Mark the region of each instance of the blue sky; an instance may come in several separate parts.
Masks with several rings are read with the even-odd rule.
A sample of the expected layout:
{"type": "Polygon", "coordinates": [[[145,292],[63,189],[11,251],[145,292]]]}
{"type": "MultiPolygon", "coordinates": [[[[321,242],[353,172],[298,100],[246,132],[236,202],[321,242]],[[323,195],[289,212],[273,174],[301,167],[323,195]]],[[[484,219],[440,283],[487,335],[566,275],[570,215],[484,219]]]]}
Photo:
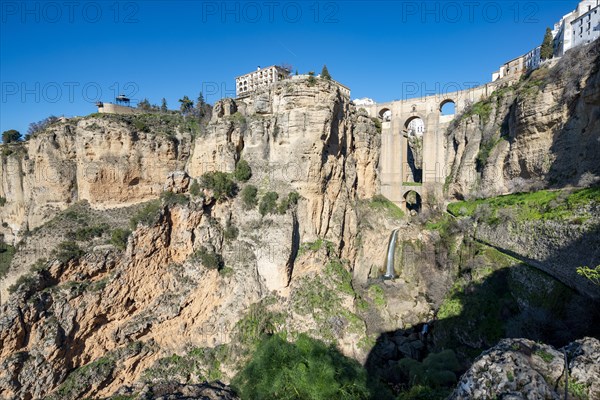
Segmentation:
{"type": "Polygon", "coordinates": [[[2,85],[0,103],[0,131],[15,129],[25,133],[30,122],[38,121],[50,115],[65,116],[86,115],[95,111],[95,100],[112,101],[117,94],[124,93],[135,99],[147,98],[157,105],[164,96],[170,108],[178,108],[177,100],[185,94],[195,99],[201,90],[210,104],[220,98],[234,96],[234,78],[260,66],[288,63],[301,73],[320,70],[325,63],[333,78],[351,87],[353,98],[368,97],[380,102],[458,89],[487,82],[500,64],[525,52],[541,43],[545,29],[577,6],[577,1],[303,1],[141,1],[4,1],[0,2],[0,80],[2,85]]]}

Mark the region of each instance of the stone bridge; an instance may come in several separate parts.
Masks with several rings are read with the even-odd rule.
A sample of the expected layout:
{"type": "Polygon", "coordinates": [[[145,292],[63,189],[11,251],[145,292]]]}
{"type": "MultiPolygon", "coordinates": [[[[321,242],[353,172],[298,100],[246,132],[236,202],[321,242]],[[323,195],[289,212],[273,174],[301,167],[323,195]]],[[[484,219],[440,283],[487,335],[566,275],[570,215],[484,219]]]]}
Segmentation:
{"type": "Polygon", "coordinates": [[[470,105],[490,96],[500,83],[495,82],[465,90],[437,95],[363,106],[358,106],[367,110],[369,116],[377,118],[381,121],[382,127],[381,156],[380,161],[381,193],[405,210],[414,208],[419,209],[422,203],[428,197],[437,196],[441,198],[447,172],[445,131],[456,116],[460,114],[470,105]],[[415,165],[420,161],[409,145],[410,140],[419,145],[422,137],[421,153],[422,157],[421,165],[415,165]],[[447,115],[441,111],[451,104],[454,104],[454,111],[447,115]],[[417,200],[418,205],[406,200],[409,195],[417,200]]]}

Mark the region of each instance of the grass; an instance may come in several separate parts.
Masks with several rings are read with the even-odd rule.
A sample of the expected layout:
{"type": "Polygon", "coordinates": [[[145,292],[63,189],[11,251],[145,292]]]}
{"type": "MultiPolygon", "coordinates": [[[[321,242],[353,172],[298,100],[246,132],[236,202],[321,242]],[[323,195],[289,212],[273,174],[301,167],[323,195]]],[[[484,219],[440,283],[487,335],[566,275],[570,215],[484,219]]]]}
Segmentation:
{"type": "Polygon", "coordinates": [[[544,190],[528,193],[519,193],[485,199],[456,202],[448,205],[448,210],[452,215],[462,217],[473,217],[481,206],[489,207],[490,214],[485,220],[492,223],[498,218],[498,211],[502,209],[510,209],[514,211],[515,218],[520,221],[541,220],[567,220],[573,217],[576,211],[585,205],[592,203],[600,203],[600,187],[595,187],[576,190],[571,193],[567,190],[557,191],[544,190]]]}
{"type": "Polygon", "coordinates": [[[539,349],[535,351],[535,354],[541,358],[547,363],[550,363],[554,358],[554,356],[548,352],[542,349],[539,349]]]}
{"type": "Polygon", "coordinates": [[[369,287],[368,292],[369,296],[372,300],[375,305],[379,308],[381,308],[385,307],[386,303],[385,294],[383,290],[380,286],[376,285],[373,285],[369,287]]]}
{"type": "Polygon", "coordinates": [[[404,212],[395,204],[384,196],[382,195],[377,195],[372,198],[368,204],[371,209],[380,212],[384,212],[390,217],[394,219],[402,219],[404,216],[404,212]]]}
{"type": "Polygon", "coordinates": [[[0,244],[0,278],[6,275],[10,267],[10,265],[16,251],[15,247],[4,243],[0,244]]]}
{"type": "Polygon", "coordinates": [[[306,242],[301,245],[298,253],[300,256],[305,254],[309,252],[318,252],[324,245],[327,250],[327,253],[330,254],[334,251],[334,244],[331,242],[320,238],[312,242],[306,242]]]}
{"type": "Polygon", "coordinates": [[[130,220],[130,226],[132,230],[135,230],[139,224],[147,226],[151,226],[157,222],[160,214],[161,206],[161,202],[158,200],[154,200],[145,204],[130,220]]]}
{"type": "Polygon", "coordinates": [[[403,182],[403,186],[419,187],[422,186],[422,182],[403,182]]]}

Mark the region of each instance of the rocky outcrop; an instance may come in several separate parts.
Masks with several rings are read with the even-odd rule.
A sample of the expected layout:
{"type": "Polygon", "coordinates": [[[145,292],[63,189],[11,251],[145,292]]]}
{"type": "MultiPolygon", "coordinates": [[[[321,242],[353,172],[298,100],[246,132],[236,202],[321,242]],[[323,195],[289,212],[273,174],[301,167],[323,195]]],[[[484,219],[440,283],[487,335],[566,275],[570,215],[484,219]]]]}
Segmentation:
{"type": "MultiPolygon", "coordinates": [[[[238,101],[227,99],[216,103],[212,119],[205,133],[197,138],[186,169],[190,176],[196,178],[208,171],[218,170],[231,172],[241,157],[252,166],[253,175],[249,183],[257,186],[260,192],[275,191],[281,198],[291,192],[299,193],[301,200],[291,225],[295,232],[281,232],[291,242],[293,237],[304,242],[311,242],[320,238],[334,242],[340,257],[355,260],[357,251],[355,244],[357,235],[357,200],[371,198],[379,191],[378,168],[380,138],[370,118],[359,114],[349,100],[342,95],[334,84],[320,80],[314,86],[300,79],[295,83],[284,81],[252,96],[238,101]]],[[[275,260],[278,267],[261,262],[261,275],[268,277],[269,289],[282,289],[289,279],[290,270],[276,270],[282,266],[281,260],[275,260]]],[[[281,243],[268,239],[279,234],[273,231],[264,233],[265,243],[281,243]]],[[[277,253],[289,258],[290,252],[278,249],[277,253]]],[[[241,220],[248,219],[240,212],[241,220]]]]}
{"type": "MultiPolygon", "coordinates": [[[[250,306],[270,298],[265,315],[283,315],[289,327],[338,342],[346,353],[359,357],[368,349],[358,349],[356,344],[366,328],[354,314],[353,291],[331,301],[332,306],[320,321],[303,305],[330,259],[339,260],[330,271],[327,285],[335,294],[341,283],[350,288],[351,271],[358,259],[358,206],[378,191],[377,166],[380,140],[372,121],[356,112],[355,107],[330,84],[319,80],[315,86],[299,81],[291,89],[286,81],[243,101],[219,101],[209,125],[195,138],[188,158],[186,140],[138,133],[118,122],[91,117],[77,121],[78,133],[56,133],[58,139],[71,141],[50,151],[67,151],[71,158],[57,153],[54,158],[65,157],[76,172],[80,156],[99,170],[125,166],[128,178],[110,186],[103,171],[94,175],[96,187],[79,181],[79,175],[61,175],[57,187],[73,183],[93,207],[101,208],[154,198],[164,190],[173,193],[141,209],[140,223],[131,235],[123,252],[111,246],[98,246],[94,252],[65,261],[52,261],[30,273],[0,310],[0,396],[8,398],[41,398],[49,395],[64,399],[114,395],[121,387],[144,384],[144,373],[165,357],[229,343],[239,334],[238,322],[254,309],[250,306]],[[291,204],[275,212],[262,215],[256,207],[248,209],[240,196],[215,201],[210,190],[190,196],[189,189],[208,170],[232,171],[242,157],[253,168],[250,182],[237,185],[256,185],[260,199],[267,192],[277,192],[281,201],[294,191],[300,195],[297,205],[291,204]],[[305,243],[321,240],[328,243],[325,260],[297,254],[305,243]],[[102,136],[88,127],[95,123],[104,129],[102,136]],[[93,143],[84,154],[78,151],[88,143],[93,143]],[[162,168],[152,168],[149,163],[157,162],[162,168]]],[[[196,396],[195,387],[176,387],[177,396],[196,396]]],[[[225,378],[230,378],[238,366],[221,366],[225,378]]],[[[34,143],[49,143],[53,138],[41,135],[34,143]]],[[[70,203],[66,200],[57,203],[57,210],[70,203]]],[[[45,218],[27,211],[41,222],[45,218]]],[[[37,231],[25,240],[36,240],[37,231]]],[[[40,150],[40,160],[48,154],[40,150]]],[[[24,209],[37,209],[31,203],[24,209]]]]}
{"type": "Polygon", "coordinates": [[[476,104],[462,115],[458,116],[447,131],[447,165],[450,175],[447,181],[449,194],[458,198],[473,196],[487,196],[549,186],[588,185],[589,176],[600,176],[600,167],[596,155],[600,150],[600,104],[599,65],[600,43],[596,41],[589,45],[574,49],[553,66],[544,66],[519,83],[496,90],[491,97],[476,104]]]}
{"type": "Polygon", "coordinates": [[[119,390],[119,395],[112,396],[106,400],[122,398],[125,396],[135,396],[134,398],[140,400],[239,400],[239,397],[227,386],[218,381],[217,382],[188,385],[176,383],[165,383],[153,385],[145,385],[139,390],[134,391],[130,388],[119,390]]]}
{"type": "Polygon", "coordinates": [[[142,202],[159,196],[168,172],[182,169],[188,157],[191,143],[190,132],[180,132],[177,124],[164,126],[152,124],[139,116],[105,115],[71,119],[57,122],[22,144],[8,155],[3,155],[0,164],[0,197],[6,198],[6,203],[0,210],[1,227],[0,232],[8,243],[17,243],[26,232],[40,226],[76,201],[86,200],[95,208],[122,206],[142,202]]]}
{"type": "Polygon", "coordinates": [[[504,339],[497,345],[482,354],[461,378],[455,391],[450,397],[451,400],[470,399],[509,398],[514,399],[564,399],[565,390],[569,392],[569,398],[575,395],[579,398],[593,399],[600,397],[600,342],[593,338],[584,338],[570,344],[561,350],[557,350],[550,346],[523,339],[504,339]],[[565,386],[565,354],[568,362],[568,385],[565,386]]]}

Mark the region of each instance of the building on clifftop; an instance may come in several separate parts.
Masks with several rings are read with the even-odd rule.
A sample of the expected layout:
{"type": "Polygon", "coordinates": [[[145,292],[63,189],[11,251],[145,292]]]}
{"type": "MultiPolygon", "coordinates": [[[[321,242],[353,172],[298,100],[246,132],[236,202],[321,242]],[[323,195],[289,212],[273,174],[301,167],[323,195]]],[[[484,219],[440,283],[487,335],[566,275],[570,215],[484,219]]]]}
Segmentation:
{"type": "Polygon", "coordinates": [[[273,65],[272,66],[265,68],[258,67],[257,70],[243,75],[236,78],[236,94],[237,98],[246,96],[260,88],[267,87],[276,82],[286,79],[291,72],[282,67],[273,65]]]}

